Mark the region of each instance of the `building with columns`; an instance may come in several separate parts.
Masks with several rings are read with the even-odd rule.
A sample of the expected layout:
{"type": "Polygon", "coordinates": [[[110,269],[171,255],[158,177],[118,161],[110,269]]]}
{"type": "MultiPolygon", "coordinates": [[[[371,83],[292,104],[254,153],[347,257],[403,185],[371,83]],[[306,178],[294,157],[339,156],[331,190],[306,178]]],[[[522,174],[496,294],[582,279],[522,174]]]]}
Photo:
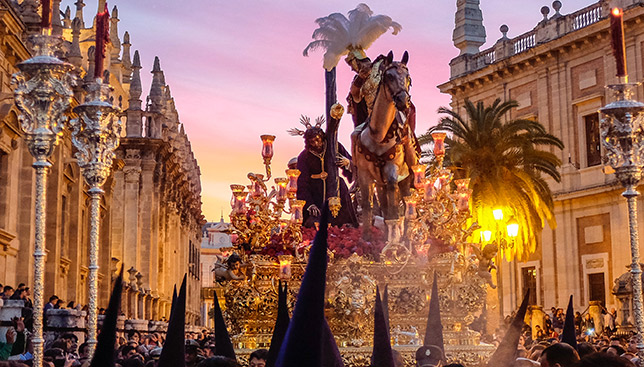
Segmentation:
{"type": "MultiPolygon", "coordinates": [[[[202,224],[200,171],[177,111],[158,58],[154,59],[152,70],[153,78],[145,105],[142,101],[143,88],[140,76],[142,64],[137,50],[132,57],[129,33],[120,34],[118,8],[111,10],[110,37],[106,55],[104,80],[114,87],[113,104],[122,109],[123,132],[111,175],[105,185],[100,214],[99,275],[99,307],[106,307],[112,280],[120,267],[124,266],[126,283],[123,300],[123,311],[128,319],[159,320],[168,317],[174,287],[187,273],[189,294],[185,320],[190,324],[201,324],[199,262],[202,224]]],[[[33,159],[29,153],[18,122],[18,111],[14,105],[11,79],[18,63],[31,57],[27,36],[40,32],[39,2],[35,0],[0,0],[1,33],[0,54],[0,206],[0,283],[14,286],[21,282],[33,287],[34,215],[34,180],[33,159]]],[[[51,159],[52,166],[48,177],[47,198],[45,299],[54,293],[65,301],[87,304],[89,213],[87,188],[75,158],[70,133],[67,128],[51,159]]],[[[94,22],[83,20],[83,0],[76,0],[74,16],[68,5],[61,20],[61,0],[53,0],[53,33],[63,36],[65,41],[60,57],[75,66],[74,72],[87,79],[94,75],[94,22]]],[[[80,86],[75,89],[74,106],[81,102],[85,93],[80,86]]],[[[99,0],[99,9],[103,8],[106,0],[99,0]]]]}
{"type": "MultiPolygon", "coordinates": [[[[631,261],[626,200],[621,196],[623,189],[614,176],[602,164],[603,149],[600,143],[598,109],[611,101],[611,96],[604,86],[617,81],[615,64],[610,44],[609,11],[614,5],[624,8],[625,39],[630,80],[636,82],[644,78],[644,0],[601,1],[568,14],[561,14],[562,2],[556,1],[552,4],[553,12],[547,6],[541,9],[541,19],[532,30],[512,38],[508,36],[508,26],[500,25],[500,36],[493,46],[485,50],[479,50],[486,36],[478,0],[458,0],[454,44],[462,52],[450,62],[451,78],[438,88],[452,97],[451,109],[464,114],[463,103],[465,99],[490,105],[496,98],[517,100],[520,106],[510,113],[510,118],[534,118],[541,122],[549,132],[562,140],[566,146],[562,151],[554,150],[563,163],[561,169],[562,179],[560,183],[548,180],[554,196],[557,228],[546,227],[543,231],[535,253],[526,261],[503,262],[500,267],[501,283],[499,288],[502,312],[507,315],[518,306],[526,287],[535,290],[533,304],[542,305],[548,309],[552,306],[565,307],[570,294],[574,295],[574,308],[582,312],[594,300],[609,308],[621,309],[622,305],[613,294],[616,279],[625,272],[631,261]]],[[[644,100],[644,90],[639,85],[635,99],[644,100]]],[[[620,312],[619,318],[629,317],[620,312]]],[[[640,212],[643,201],[639,198],[640,212]]]]}

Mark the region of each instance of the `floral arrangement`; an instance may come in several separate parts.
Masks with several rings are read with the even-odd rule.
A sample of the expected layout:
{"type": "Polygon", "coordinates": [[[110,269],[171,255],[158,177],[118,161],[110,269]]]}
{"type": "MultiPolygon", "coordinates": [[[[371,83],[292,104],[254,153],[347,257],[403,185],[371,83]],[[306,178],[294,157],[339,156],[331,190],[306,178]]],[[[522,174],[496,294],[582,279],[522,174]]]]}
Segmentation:
{"type": "MultiPolygon", "coordinates": [[[[381,251],[384,248],[386,239],[383,232],[373,225],[371,229],[371,241],[365,241],[362,237],[362,229],[349,226],[335,227],[331,226],[328,231],[328,249],[334,253],[335,258],[347,258],[354,254],[368,258],[377,262],[381,251]]],[[[312,242],[317,232],[316,228],[302,228],[303,243],[308,247],[312,242]]],[[[298,251],[304,248],[302,245],[298,251]]]]}

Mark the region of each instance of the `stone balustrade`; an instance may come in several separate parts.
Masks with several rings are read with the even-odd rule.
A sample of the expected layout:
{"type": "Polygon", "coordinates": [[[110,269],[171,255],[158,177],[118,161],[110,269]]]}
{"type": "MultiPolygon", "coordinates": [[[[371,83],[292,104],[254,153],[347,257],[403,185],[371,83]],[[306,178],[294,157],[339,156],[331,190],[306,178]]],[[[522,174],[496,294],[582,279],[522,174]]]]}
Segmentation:
{"type": "MultiPolygon", "coordinates": [[[[450,61],[451,79],[472,73],[485,67],[499,62],[510,57],[523,53],[539,45],[592,25],[606,18],[610,11],[610,5],[608,1],[603,0],[567,15],[561,15],[559,11],[561,4],[555,7],[556,14],[548,19],[547,15],[551,9],[543,6],[542,11],[544,18],[534,29],[513,38],[507,38],[508,27],[504,25],[500,27],[502,36],[492,47],[474,54],[463,54],[450,61]]],[[[625,9],[630,6],[644,4],[644,0],[624,0],[622,5],[625,9]]]]}
{"type": "Polygon", "coordinates": [[[22,316],[22,312],[25,302],[22,300],[5,300],[3,305],[0,309],[0,342],[6,342],[6,333],[9,327],[13,326],[13,320],[22,316]]]}
{"type": "Polygon", "coordinates": [[[87,312],[74,309],[50,309],[46,311],[45,317],[46,323],[44,330],[45,345],[55,340],[60,336],[64,334],[74,334],[78,339],[78,343],[79,345],[85,341],[86,325],[87,312]]]}

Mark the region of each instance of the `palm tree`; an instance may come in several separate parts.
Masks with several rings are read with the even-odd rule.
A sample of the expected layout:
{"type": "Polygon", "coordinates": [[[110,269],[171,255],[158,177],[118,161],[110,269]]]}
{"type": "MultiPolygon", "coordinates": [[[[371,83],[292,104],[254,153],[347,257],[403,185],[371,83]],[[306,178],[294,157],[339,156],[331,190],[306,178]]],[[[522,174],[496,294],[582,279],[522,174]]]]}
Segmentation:
{"type": "Polygon", "coordinates": [[[465,101],[466,117],[442,106],[437,112],[447,115],[441,118],[439,124],[431,128],[419,140],[423,143],[431,142],[431,132],[442,131],[449,133],[446,139],[446,165],[450,167],[457,178],[471,178],[470,187],[473,191],[471,205],[473,220],[477,221],[483,230],[491,230],[497,226],[491,214],[493,209],[499,207],[505,208],[505,215],[513,214],[521,227],[514,246],[503,251],[507,260],[511,260],[516,256],[520,259],[525,259],[536,250],[537,239],[547,220],[551,228],[555,228],[556,224],[553,212],[554,205],[552,195],[544,176],[549,176],[557,182],[561,179],[558,169],[561,165],[560,159],[552,152],[554,148],[564,149],[561,140],[547,132],[538,121],[526,119],[508,120],[505,115],[519,104],[515,101],[502,102],[498,98],[492,105],[485,107],[481,101],[475,105],[469,100],[465,101]]]}

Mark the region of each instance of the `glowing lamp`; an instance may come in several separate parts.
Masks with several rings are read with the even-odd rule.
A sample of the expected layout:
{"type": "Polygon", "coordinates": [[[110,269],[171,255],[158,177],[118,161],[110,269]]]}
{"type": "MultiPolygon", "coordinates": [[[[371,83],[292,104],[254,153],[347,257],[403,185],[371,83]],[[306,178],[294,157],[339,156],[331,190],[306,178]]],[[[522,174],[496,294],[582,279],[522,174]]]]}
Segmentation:
{"type": "Polygon", "coordinates": [[[291,263],[290,256],[286,256],[280,255],[279,257],[278,255],[279,265],[279,279],[284,280],[290,280],[291,276],[291,263]]]}
{"type": "Polygon", "coordinates": [[[457,192],[463,192],[467,191],[469,186],[470,180],[471,179],[468,178],[464,179],[454,180],[457,187],[457,192]]]}
{"type": "Polygon", "coordinates": [[[519,224],[517,220],[513,217],[512,217],[508,222],[506,226],[507,232],[508,237],[512,238],[516,238],[518,236],[519,228],[519,224]]]}
{"type": "Polygon", "coordinates": [[[274,153],[273,148],[273,143],[275,139],[275,135],[261,135],[260,137],[262,141],[262,156],[264,159],[265,164],[270,164],[270,162],[272,158],[274,153]]]}
{"type": "Polygon", "coordinates": [[[297,191],[297,181],[300,174],[300,171],[296,169],[288,169],[284,172],[286,172],[288,179],[287,190],[290,195],[291,193],[293,198],[297,191]]]}
{"type": "Polygon", "coordinates": [[[445,147],[444,140],[446,137],[446,133],[442,132],[435,132],[431,134],[431,135],[434,142],[434,147],[433,151],[435,156],[443,156],[445,153],[445,147]]]}
{"type": "Polygon", "coordinates": [[[300,224],[303,222],[303,208],[306,202],[307,201],[301,200],[294,200],[291,204],[290,209],[291,207],[291,221],[295,223],[300,224]]]}
{"type": "Polygon", "coordinates": [[[264,175],[262,174],[255,174],[255,178],[253,180],[252,178],[252,183],[250,189],[250,194],[255,197],[262,196],[264,189],[262,183],[264,175]]]}
{"type": "Polygon", "coordinates": [[[481,231],[481,234],[480,232],[482,242],[489,242],[491,238],[492,232],[489,230],[483,230],[485,231],[481,231]]]}
{"type": "Polygon", "coordinates": [[[277,188],[276,196],[276,200],[281,203],[285,201],[287,198],[287,187],[289,180],[288,178],[281,177],[279,178],[275,178],[276,190],[277,188]]]}
{"type": "Polygon", "coordinates": [[[424,185],[425,175],[426,169],[426,165],[422,164],[418,164],[411,167],[414,175],[414,179],[413,184],[416,189],[422,189],[424,185]]]}
{"type": "Polygon", "coordinates": [[[467,190],[463,192],[459,192],[457,195],[457,201],[456,205],[458,210],[461,211],[465,211],[469,209],[469,201],[471,193],[469,190],[467,190]]]}
{"type": "Polygon", "coordinates": [[[405,207],[405,218],[408,219],[415,219],[417,215],[416,209],[417,207],[417,202],[415,198],[411,196],[406,196],[408,197],[404,197],[405,207]]]}
{"type": "Polygon", "coordinates": [[[503,210],[499,208],[493,210],[493,215],[495,220],[499,221],[503,219],[503,210]]]}
{"type": "Polygon", "coordinates": [[[447,189],[447,188],[452,177],[451,171],[447,169],[442,169],[438,178],[441,190],[442,189],[447,189]]]}
{"type": "Polygon", "coordinates": [[[436,193],[436,189],[435,185],[436,181],[437,180],[428,178],[425,180],[424,193],[424,197],[425,201],[430,202],[435,198],[436,193]]]}
{"type": "Polygon", "coordinates": [[[244,191],[246,187],[243,185],[233,184],[230,185],[231,189],[233,195],[231,201],[232,213],[239,213],[244,211],[245,203],[245,199],[248,193],[244,191]]]}

